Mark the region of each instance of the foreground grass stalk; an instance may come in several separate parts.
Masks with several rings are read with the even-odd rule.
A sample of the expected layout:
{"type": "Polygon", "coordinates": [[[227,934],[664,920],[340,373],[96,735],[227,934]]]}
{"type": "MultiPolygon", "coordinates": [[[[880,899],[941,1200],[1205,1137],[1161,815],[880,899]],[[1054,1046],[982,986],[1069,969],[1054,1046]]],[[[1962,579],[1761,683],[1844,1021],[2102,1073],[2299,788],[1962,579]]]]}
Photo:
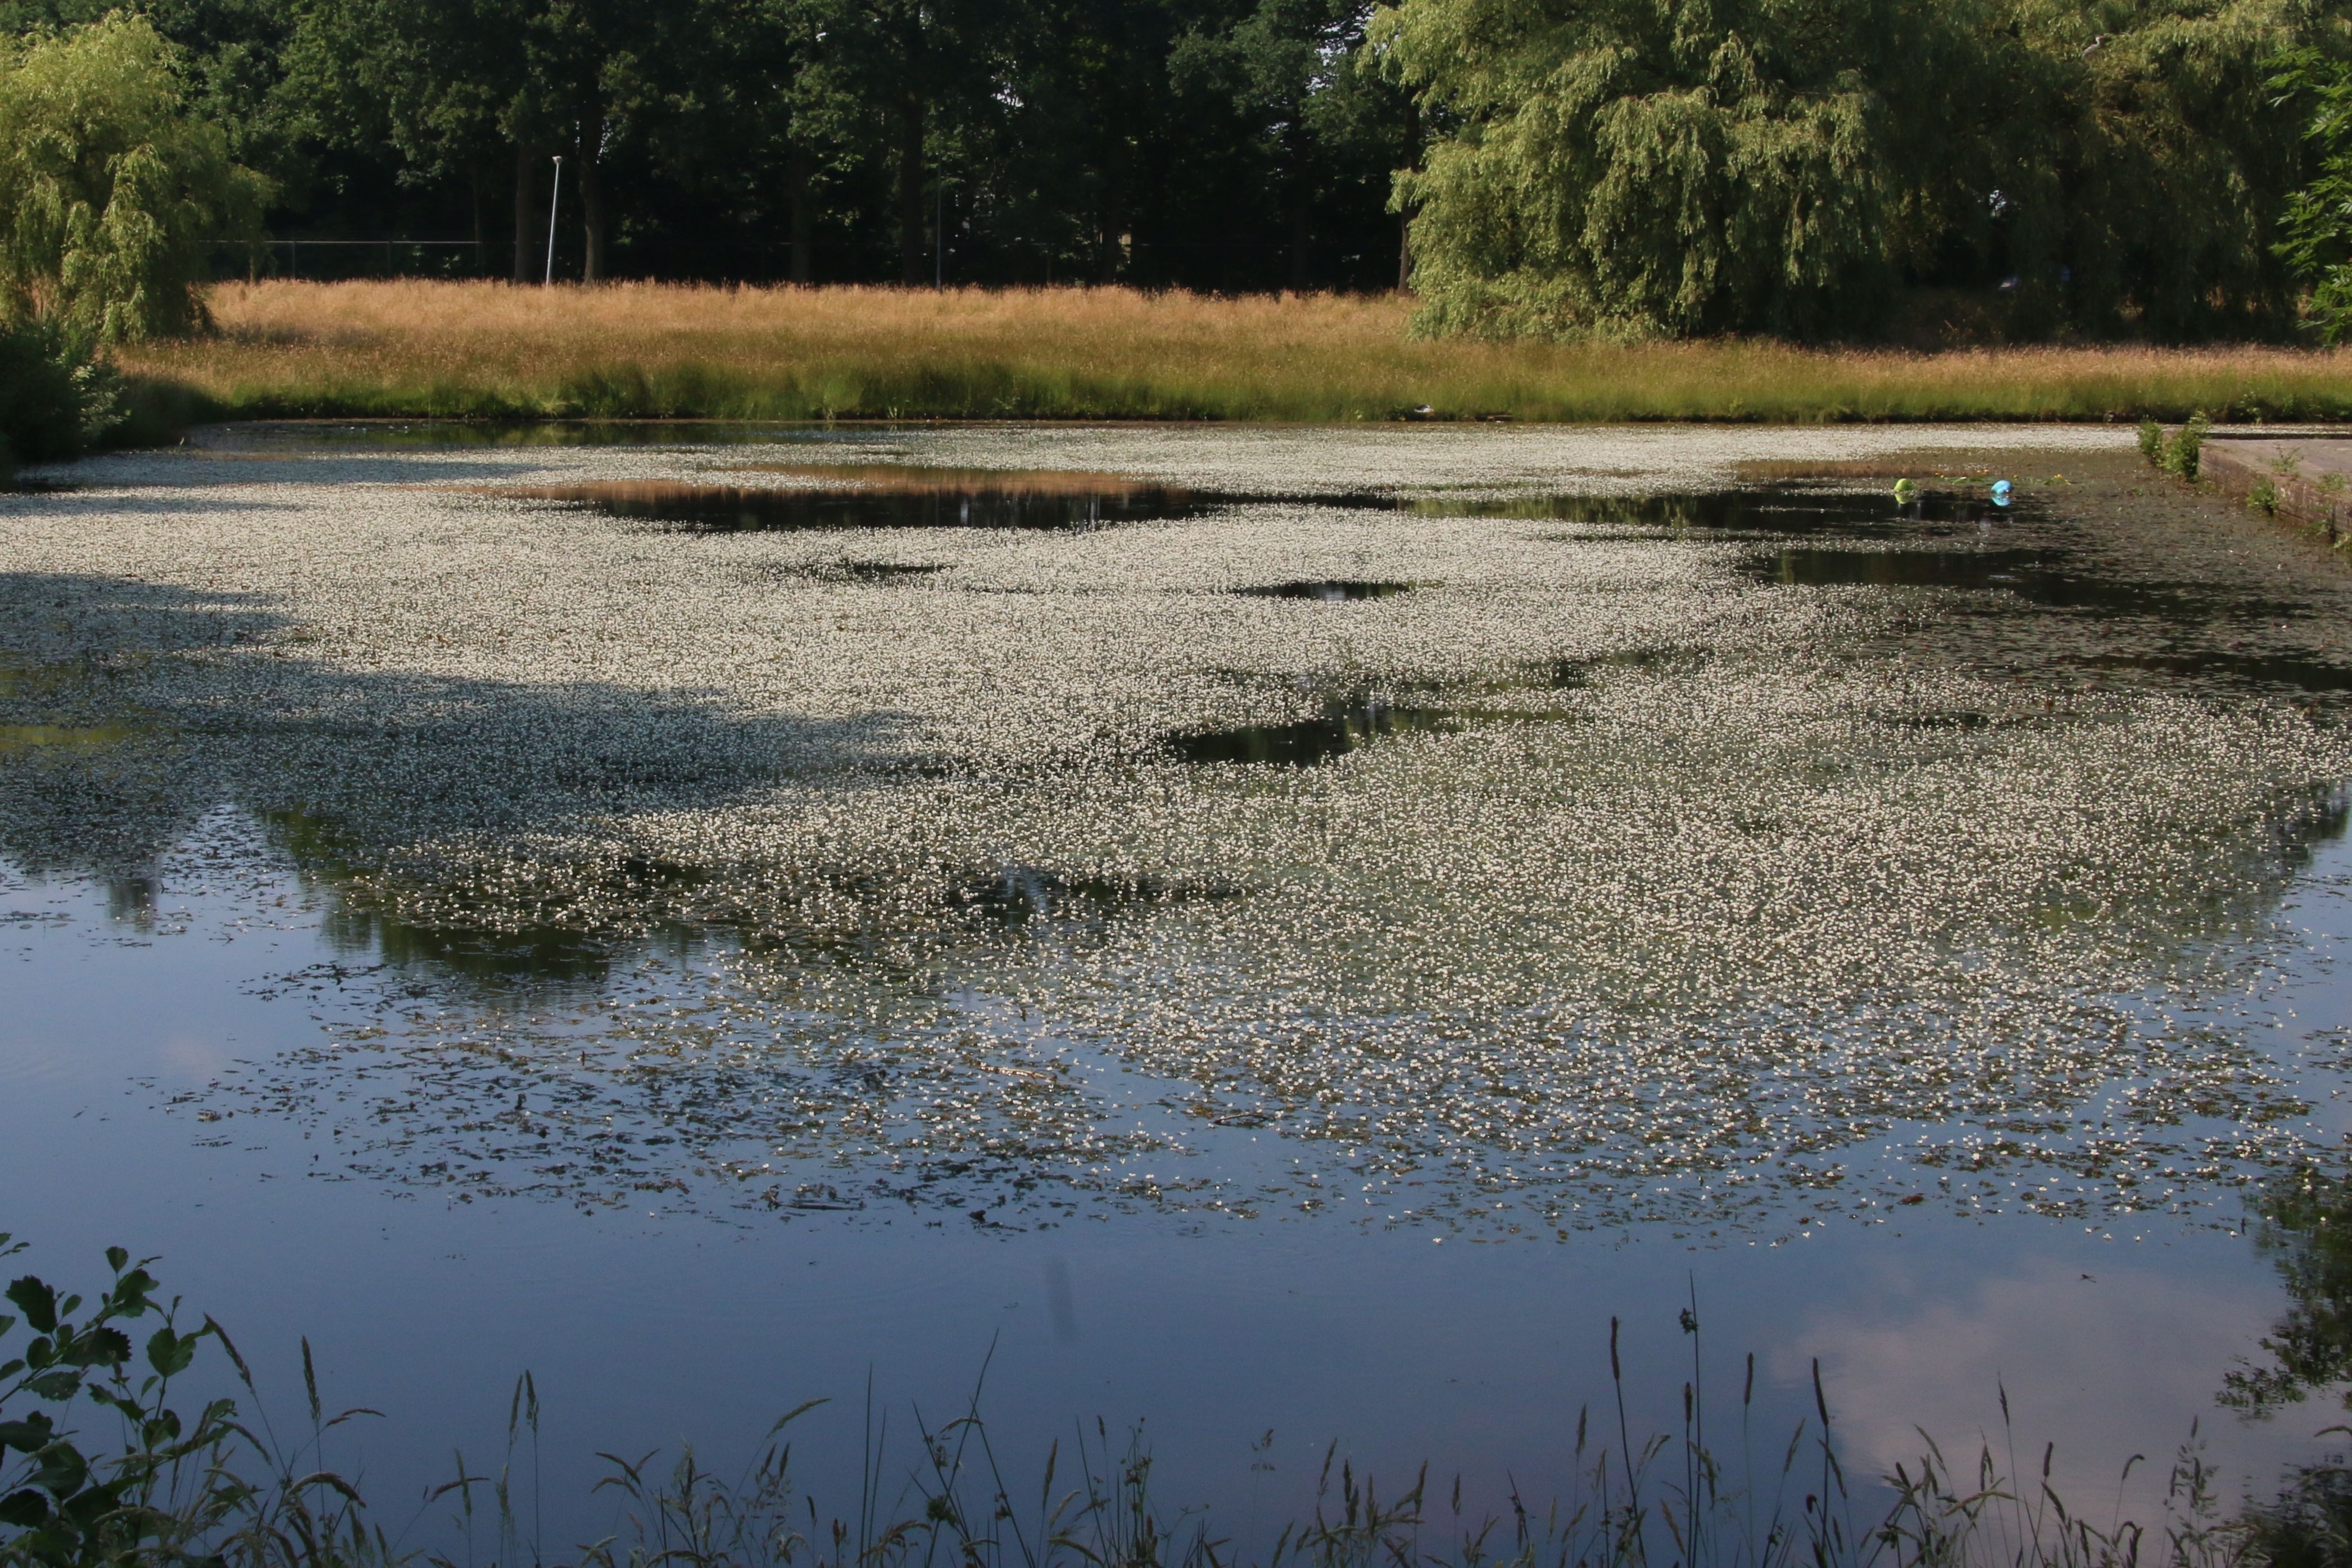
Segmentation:
{"type": "Polygon", "coordinates": [[[124,347],[119,359],[147,420],[258,416],[1125,419],[1340,421],[1397,419],[1853,421],[2180,419],[2201,408],[2222,419],[2352,418],[2352,352],[2273,348],[2025,347],[1933,353],[1807,349],[1755,340],[1629,344],[1415,340],[1406,331],[1411,301],[1392,297],[1214,298],[1112,289],[903,290],[874,288],[768,289],[644,284],[538,290],[492,283],[415,281],[219,284],[209,297],[216,334],[124,347]]]}
{"type": "MultiPolygon", "coordinates": [[[[331,1433],[363,1410],[327,1416],[304,1342],[308,1436],[292,1446],[222,1398],[186,1421],[168,1404],[172,1384],[208,1338],[230,1359],[246,1398],[255,1395],[250,1369],[215,1323],[182,1333],[149,1272],[110,1248],[111,1285],[89,1307],[28,1275],[6,1288],[19,1317],[0,1317],[6,1362],[0,1363],[0,1568],[2330,1568],[2342,1563],[2348,1489],[2340,1468],[2311,1473],[2280,1507],[2225,1519],[2192,1430],[2169,1479],[2159,1565],[2144,1526],[2120,1517],[2095,1528],[2053,1489],[2047,1448],[2034,1490],[2011,1483],[1986,1442],[1966,1485],[1924,1430],[1922,1458],[1886,1478],[1894,1500],[1875,1527],[1856,1531],[1817,1363],[1813,1369],[1814,1415],[1791,1434],[1759,1532],[1757,1475],[1747,1464],[1734,1486],[1705,1444],[1695,1304],[1682,1318],[1693,1339],[1694,1377],[1685,1386],[1681,1489],[1643,1490],[1670,1438],[1633,1446],[1612,1332],[1621,1448],[1584,1456],[1589,1410],[1577,1422],[1575,1489],[1538,1516],[1513,1489],[1509,1521],[1465,1520],[1456,1478],[1450,1527],[1428,1540],[1426,1468],[1390,1500],[1332,1449],[1326,1457],[1311,1521],[1284,1529],[1264,1558],[1237,1552],[1194,1512],[1168,1512],[1151,1490],[1152,1458],[1139,1432],[1119,1450],[1101,1423],[1074,1445],[1077,1479],[1060,1489],[1062,1446],[1048,1452],[1028,1520],[988,1436],[977,1384],[965,1414],[935,1429],[917,1416],[920,1452],[891,1500],[890,1466],[869,1394],[856,1525],[830,1523],[792,1480],[790,1430],[822,1402],[803,1404],[777,1421],[741,1475],[719,1477],[686,1447],[669,1463],[604,1454],[621,1515],[613,1534],[551,1557],[537,1524],[539,1398],[527,1374],[510,1399],[506,1459],[495,1479],[458,1469],[425,1503],[457,1499],[447,1550],[400,1550],[354,1486],[322,1462],[331,1433]],[[1811,1426],[1820,1479],[1793,1520],[1782,1502],[1811,1426]],[[119,1419],[119,1447],[76,1429],[73,1415],[86,1401],[119,1419]],[[534,1479],[530,1526],[511,1482],[526,1441],[534,1479]],[[121,1324],[154,1316],[141,1373],[121,1324]],[[477,1556],[478,1490],[495,1509],[489,1557],[477,1556]]],[[[0,1258],[22,1250],[0,1233],[0,1258]]]]}

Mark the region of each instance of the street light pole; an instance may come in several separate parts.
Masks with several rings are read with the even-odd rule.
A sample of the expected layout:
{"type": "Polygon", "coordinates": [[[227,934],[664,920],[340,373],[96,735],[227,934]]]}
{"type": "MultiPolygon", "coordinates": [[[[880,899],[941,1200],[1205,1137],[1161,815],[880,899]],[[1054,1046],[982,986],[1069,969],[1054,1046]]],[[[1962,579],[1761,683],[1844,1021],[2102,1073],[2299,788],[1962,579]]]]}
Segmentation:
{"type": "Polygon", "coordinates": [[[553,155],[554,171],[554,184],[551,195],[550,222],[543,287],[551,285],[553,252],[557,230],[557,216],[560,201],[562,155],[553,155]]]}

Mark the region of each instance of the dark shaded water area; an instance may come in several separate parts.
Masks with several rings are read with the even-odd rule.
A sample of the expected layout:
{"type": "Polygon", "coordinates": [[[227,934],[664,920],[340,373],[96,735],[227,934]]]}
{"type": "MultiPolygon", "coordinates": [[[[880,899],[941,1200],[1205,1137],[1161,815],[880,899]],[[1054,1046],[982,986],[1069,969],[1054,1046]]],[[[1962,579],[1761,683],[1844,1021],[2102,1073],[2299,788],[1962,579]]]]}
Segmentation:
{"type": "MultiPolygon", "coordinates": [[[[2195,1420],[2248,1488],[2310,1452],[2336,1392],[2260,1424],[2226,1407],[2294,1299],[2263,1195],[2341,1163],[2352,868],[2335,705],[2352,684],[2352,605],[2332,561],[2114,466],[2001,509],[1958,488],[1919,500],[1801,485],[1623,499],[1442,485],[1336,492],[1329,474],[1122,478],[1115,458],[983,472],[916,432],[632,430],[577,448],[715,446],[727,465],[669,476],[404,470],[401,457],[539,446],[537,435],[370,430],[358,493],[499,523],[499,551],[611,549],[629,590],[581,613],[592,653],[740,613],[651,679],[551,674],[507,649],[559,640],[565,595],[501,579],[460,617],[420,614],[413,669],[339,605],[195,577],[148,540],[215,507],[299,508],[303,538],[332,537],[333,473],[240,502],[146,475],[113,513],[105,479],[10,506],[80,506],[127,542],[121,572],[0,570],[0,1187],[42,1273],[69,1278],[118,1240],[231,1329],[291,1415],[299,1335],[316,1347],[329,1402],[382,1408],[342,1457],[398,1499],[499,1447],[510,1379],[530,1368],[546,1404],[550,1533],[601,1534],[591,1456],[686,1436],[730,1465],[783,1408],[820,1396],[794,1463],[828,1500],[854,1493],[866,1376],[886,1407],[955,1415],[985,1363],[997,1448],[1024,1463],[1081,1422],[1146,1422],[1168,1489],[1250,1542],[1307,1510],[1328,1445],[1381,1477],[1461,1473],[1474,1509],[1566,1489],[1580,1408],[1608,1409],[1610,1320],[1622,1319],[1634,1426],[1673,1429],[1693,1348],[1677,1318],[1696,1296],[1707,1379],[1731,1389],[1756,1352],[1761,1431],[1806,1413],[1816,1358],[1859,1473],[1908,1458],[1918,1424],[1969,1451],[2008,1393],[2023,1447],[2055,1441],[2059,1481],[2104,1501],[2131,1453],[2167,1453],[2195,1420]],[[807,681],[781,715],[693,695],[770,679],[845,666],[847,698],[807,681]],[[1896,914],[1956,908],[1874,948],[1896,914]]],[[[353,536],[350,560],[397,563],[396,533],[353,536]]],[[[428,582],[471,580],[488,553],[426,562],[428,582]]]]}
{"type": "MultiPolygon", "coordinates": [[[[1096,484],[1023,484],[1018,474],[998,478],[966,475],[948,484],[877,480],[869,477],[820,489],[638,481],[567,486],[516,487],[495,492],[502,499],[543,502],[697,533],[877,529],[1088,529],[1123,522],[1177,519],[1199,514],[1205,504],[1181,489],[1107,479],[1096,484]]],[[[820,469],[800,469],[798,477],[826,478],[820,469]]]]}
{"type": "Polygon", "coordinates": [[[1414,584],[1356,580],[1317,580],[1290,582],[1241,590],[1244,594],[1262,597],[1298,599],[1334,604],[1390,597],[1410,591],[1414,584]]]}

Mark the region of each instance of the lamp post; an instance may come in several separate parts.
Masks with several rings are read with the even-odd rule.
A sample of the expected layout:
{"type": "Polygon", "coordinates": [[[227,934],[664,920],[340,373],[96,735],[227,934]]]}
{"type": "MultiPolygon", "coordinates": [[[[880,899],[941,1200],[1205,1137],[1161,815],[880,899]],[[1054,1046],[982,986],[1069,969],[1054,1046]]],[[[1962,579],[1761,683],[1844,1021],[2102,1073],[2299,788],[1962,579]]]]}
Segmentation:
{"type": "Polygon", "coordinates": [[[550,222],[543,287],[551,286],[553,253],[557,229],[557,216],[560,200],[562,155],[553,155],[554,183],[551,194],[550,222]]]}

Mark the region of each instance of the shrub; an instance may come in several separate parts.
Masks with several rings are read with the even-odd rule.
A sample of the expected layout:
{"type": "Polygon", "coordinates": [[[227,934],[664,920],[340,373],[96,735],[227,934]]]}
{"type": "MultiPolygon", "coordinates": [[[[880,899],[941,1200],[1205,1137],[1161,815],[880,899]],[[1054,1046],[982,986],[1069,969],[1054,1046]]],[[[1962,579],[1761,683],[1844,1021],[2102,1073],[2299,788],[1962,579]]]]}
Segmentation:
{"type": "Polygon", "coordinates": [[[2167,450],[2165,467],[2182,479],[2194,481],[2199,476],[2201,443],[2210,427],[2210,420],[2200,412],[2192,416],[2174,437],[2167,450]]]}
{"type": "Polygon", "coordinates": [[[2154,419],[2143,419],[2137,437],[2141,453],[2153,467],[2191,481],[2198,478],[2202,440],[2210,429],[2211,421],[2200,411],[2194,414],[2169,440],[2154,419]]]}
{"type": "Polygon", "coordinates": [[[110,368],[77,351],[65,333],[50,324],[26,320],[13,324],[0,322],[0,478],[18,462],[55,461],[80,455],[119,420],[121,403],[117,379],[110,368]]]}

